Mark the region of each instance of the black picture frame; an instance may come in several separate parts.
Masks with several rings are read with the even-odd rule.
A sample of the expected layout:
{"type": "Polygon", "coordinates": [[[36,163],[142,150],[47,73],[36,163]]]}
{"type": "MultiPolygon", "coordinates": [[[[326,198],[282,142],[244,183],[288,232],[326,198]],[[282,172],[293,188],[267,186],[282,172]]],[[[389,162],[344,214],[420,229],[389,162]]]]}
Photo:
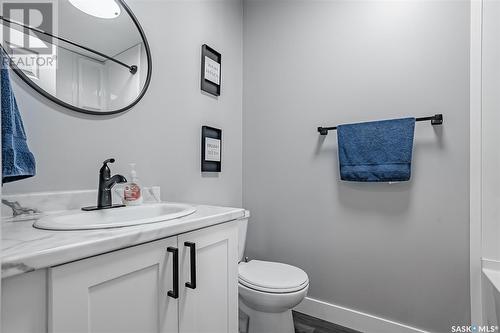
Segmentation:
{"type": "Polygon", "coordinates": [[[222,152],[222,130],[217,128],[206,126],[202,126],[201,141],[201,172],[221,172],[222,152]],[[208,161],[205,159],[206,145],[206,139],[209,138],[220,140],[220,161],[208,161]]]}
{"type": "Polygon", "coordinates": [[[220,96],[221,90],[222,77],[222,73],[221,54],[206,44],[202,45],[201,58],[201,90],[215,96],[220,96]],[[210,81],[205,78],[205,57],[212,59],[220,65],[219,83],[218,85],[215,83],[210,81]]]}

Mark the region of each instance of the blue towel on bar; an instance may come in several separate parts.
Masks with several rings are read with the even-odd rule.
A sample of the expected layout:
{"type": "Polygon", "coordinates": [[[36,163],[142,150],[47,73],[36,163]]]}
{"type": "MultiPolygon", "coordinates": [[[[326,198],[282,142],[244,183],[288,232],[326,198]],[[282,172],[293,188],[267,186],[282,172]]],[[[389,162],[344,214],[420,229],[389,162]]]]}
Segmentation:
{"type": "Polygon", "coordinates": [[[2,184],[11,182],[34,176],[36,172],[34,155],[29,150],[26,139],[27,139],[22,120],[12,88],[9,76],[9,59],[3,50],[0,50],[1,56],[1,114],[2,160],[2,184]]]}
{"type": "Polygon", "coordinates": [[[388,120],[338,126],[337,133],[341,179],[345,181],[366,182],[381,182],[408,181],[411,176],[411,167],[415,122],[415,118],[404,118],[400,119],[388,120]]]}

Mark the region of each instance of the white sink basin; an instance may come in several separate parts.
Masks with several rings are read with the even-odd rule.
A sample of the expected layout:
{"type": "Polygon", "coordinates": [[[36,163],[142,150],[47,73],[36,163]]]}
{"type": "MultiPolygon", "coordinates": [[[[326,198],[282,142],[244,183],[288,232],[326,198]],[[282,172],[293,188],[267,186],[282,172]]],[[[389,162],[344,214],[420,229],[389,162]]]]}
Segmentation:
{"type": "Polygon", "coordinates": [[[34,223],[34,227],[41,229],[54,230],[80,230],[101,229],[121,227],[161,222],[178,218],[194,213],[197,210],[191,206],[182,204],[162,203],[155,203],[153,204],[145,204],[138,206],[132,206],[85,212],[86,211],[77,210],[45,216],[41,218],[34,223]]]}

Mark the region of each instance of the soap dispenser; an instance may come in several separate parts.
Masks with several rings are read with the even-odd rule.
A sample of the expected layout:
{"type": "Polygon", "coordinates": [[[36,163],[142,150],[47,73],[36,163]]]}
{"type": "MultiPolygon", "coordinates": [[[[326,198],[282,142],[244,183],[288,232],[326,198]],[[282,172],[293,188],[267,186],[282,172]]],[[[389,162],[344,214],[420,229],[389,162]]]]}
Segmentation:
{"type": "Polygon", "coordinates": [[[143,203],[142,188],[139,182],[135,168],[135,163],[130,163],[130,181],[125,184],[124,188],[123,203],[127,205],[139,205],[143,203]]]}

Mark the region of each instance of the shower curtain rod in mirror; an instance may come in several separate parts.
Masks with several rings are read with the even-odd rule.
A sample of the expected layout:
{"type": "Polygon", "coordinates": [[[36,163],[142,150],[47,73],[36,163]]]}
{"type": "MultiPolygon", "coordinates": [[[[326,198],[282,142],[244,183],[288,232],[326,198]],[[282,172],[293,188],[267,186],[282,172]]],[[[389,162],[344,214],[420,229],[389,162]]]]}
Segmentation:
{"type": "Polygon", "coordinates": [[[57,36],[39,29],[32,27],[28,26],[18,22],[12,21],[0,15],[0,19],[3,24],[10,27],[10,24],[14,24],[34,32],[57,39],[69,44],[85,50],[100,56],[104,58],[112,61],[128,69],[132,74],[136,74],[138,69],[137,65],[128,65],[112,57],[90,48],[79,44],[65,38],[57,36]]]}

